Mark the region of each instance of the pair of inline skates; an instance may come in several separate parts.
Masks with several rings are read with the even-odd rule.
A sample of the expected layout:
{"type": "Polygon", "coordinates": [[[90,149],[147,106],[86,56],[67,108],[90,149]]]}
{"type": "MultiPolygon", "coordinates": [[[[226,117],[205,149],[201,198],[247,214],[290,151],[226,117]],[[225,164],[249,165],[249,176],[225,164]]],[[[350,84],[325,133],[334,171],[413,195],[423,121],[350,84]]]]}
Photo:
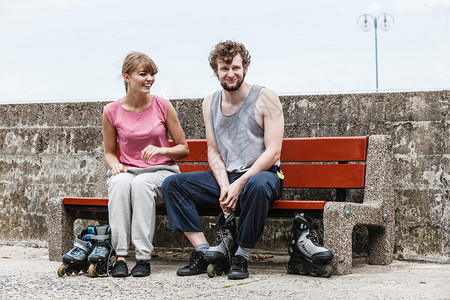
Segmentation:
{"type": "Polygon", "coordinates": [[[98,225],[100,226],[89,225],[78,234],[73,249],[62,256],[63,263],[58,270],[58,276],[61,277],[65,275],[69,276],[73,273],[77,274],[81,271],[88,274],[91,278],[105,273],[109,274],[109,270],[112,266],[112,262],[111,257],[114,256],[114,250],[111,244],[111,231],[109,225],[98,225]]]}
{"type": "MultiPolygon", "coordinates": [[[[307,275],[329,277],[333,274],[333,268],[329,263],[333,258],[332,252],[325,248],[319,245],[316,230],[317,226],[312,218],[306,215],[296,213],[294,219],[292,233],[288,248],[288,252],[290,257],[287,267],[287,273],[292,274],[307,275]]],[[[230,268],[231,258],[237,250],[237,243],[236,226],[233,213],[230,213],[226,218],[223,212],[218,216],[216,224],[210,224],[210,227],[217,230],[217,237],[214,243],[205,254],[204,257],[209,263],[207,269],[207,273],[210,278],[228,272],[230,268]]]]}

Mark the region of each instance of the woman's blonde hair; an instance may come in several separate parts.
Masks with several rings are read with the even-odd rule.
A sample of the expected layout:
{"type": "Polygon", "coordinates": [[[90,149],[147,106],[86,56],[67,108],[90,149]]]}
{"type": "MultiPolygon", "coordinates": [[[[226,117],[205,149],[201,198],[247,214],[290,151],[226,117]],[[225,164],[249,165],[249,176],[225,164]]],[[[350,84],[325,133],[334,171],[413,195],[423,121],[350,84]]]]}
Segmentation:
{"type": "MultiPolygon", "coordinates": [[[[135,71],[141,65],[145,72],[152,74],[157,74],[158,70],[156,65],[150,57],[143,53],[139,52],[130,52],[126,57],[123,63],[122,68],[122,75],[125,74],[131,75],[131,73],[135,71]]],[[[124,79],[126,93],[128,88],[127,83],[124,79]]]]}

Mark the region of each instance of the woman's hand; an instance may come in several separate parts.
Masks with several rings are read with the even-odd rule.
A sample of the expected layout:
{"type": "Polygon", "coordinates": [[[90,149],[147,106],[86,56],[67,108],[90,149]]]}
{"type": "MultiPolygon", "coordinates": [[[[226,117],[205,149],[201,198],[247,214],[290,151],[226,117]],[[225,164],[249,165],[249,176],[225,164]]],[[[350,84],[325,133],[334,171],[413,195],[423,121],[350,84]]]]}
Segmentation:
{"type": "Polygon", "coordinates": [[[116,165],[111,168],[112,175],[114,176],[118,174],[123,172],[124,173],[128,171],[128,168],[123,165],[123,164],[120,163],[116,165]]]}
{"type": "Polygon", "coordinates": [[[141,157],[144,161],[148,161],[154,157],[155,156],[165,156],[167,151],[167,149],[165,148],[157,147],[152,145],[148,145],[141,153],[141,157]]]}

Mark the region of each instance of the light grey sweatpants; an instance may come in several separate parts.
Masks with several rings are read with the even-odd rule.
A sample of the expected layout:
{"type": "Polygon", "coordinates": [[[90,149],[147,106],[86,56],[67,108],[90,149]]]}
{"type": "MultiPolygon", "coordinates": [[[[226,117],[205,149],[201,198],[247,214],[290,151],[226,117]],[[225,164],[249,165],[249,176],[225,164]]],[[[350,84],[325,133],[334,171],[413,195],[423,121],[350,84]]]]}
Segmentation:
{"type": "Polygon", "coordinates": [[[112,244],[115,249],[118,256],[128,256],[130,242],[135,246],[136,260],[150,260],[154,248],[152,244],[155,230],[156,208],[156,204],[163,203],[163,198],[161,192],[161,185],[165,178],[176,173],[180,173],[178,165],[160,165],[147,168],[135,168],[129,167],[127,173],[120,173],[114,176],[108,170],[108,199],[109,223],[111,227],[112,240],[112,244]]]}

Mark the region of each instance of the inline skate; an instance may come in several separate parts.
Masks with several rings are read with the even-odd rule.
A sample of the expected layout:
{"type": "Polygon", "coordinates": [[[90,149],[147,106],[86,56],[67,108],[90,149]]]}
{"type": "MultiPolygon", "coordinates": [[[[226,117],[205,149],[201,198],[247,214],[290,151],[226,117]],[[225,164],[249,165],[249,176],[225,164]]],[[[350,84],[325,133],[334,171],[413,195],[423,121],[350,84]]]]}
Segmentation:
{"type": "Polygon", "coordinates": [[[317,226],[313,218],[303,214],[296,213],[294,218],[292,236],[289,245],[288,250],[290,257],[287,267],[287,273],[294,274],[320,276],[328,278],[333,274],[333,267],[329,263],[333,258],[333,253],[329,250],[319,245],[316,230],[317,226]]]}
{"type": "Polygon", "coordinates": [[[109,269],[112,268],[113,260],[110,258],[116,254],[111,244],[111,231],[109,225],[99,225],[101,226],[96,226],[94,232],[90,237],[92,241],[93,245],[92,251],[88,257],[89,266],[88,275],[92,278],[100,275],[106,273],[109,275],[109,269]]]}
{"type": "Polygon", "coordinates": [[[68,276],[73,273],[77,274],[82,270],[85,274],[89,267],[88,257],[92,250],[92,245],[91,234],[94,233],[94,225],[90,225],[85,229],[84,229],[76,236],[76,240],[73,248],[62,256],[63,263],[58,270],[58,276],[63,277],[65,273],[68,276]]]}
{"type": "Polygon", "coordinates": [[[233,212],[230,212],[225,218],[225,214],[222,211],[217,218],[216,224],[210,224],[210,228],[217,230],[217,238],[209,249],[205,253],[204,257],[209,263],[207,270],[208,276],[212,278],[216,275],[220,276],[224,273],[228,273],[231,265],[231,259],[238,247],[237,243],[236,228],[235,218],[233,212]]]}

